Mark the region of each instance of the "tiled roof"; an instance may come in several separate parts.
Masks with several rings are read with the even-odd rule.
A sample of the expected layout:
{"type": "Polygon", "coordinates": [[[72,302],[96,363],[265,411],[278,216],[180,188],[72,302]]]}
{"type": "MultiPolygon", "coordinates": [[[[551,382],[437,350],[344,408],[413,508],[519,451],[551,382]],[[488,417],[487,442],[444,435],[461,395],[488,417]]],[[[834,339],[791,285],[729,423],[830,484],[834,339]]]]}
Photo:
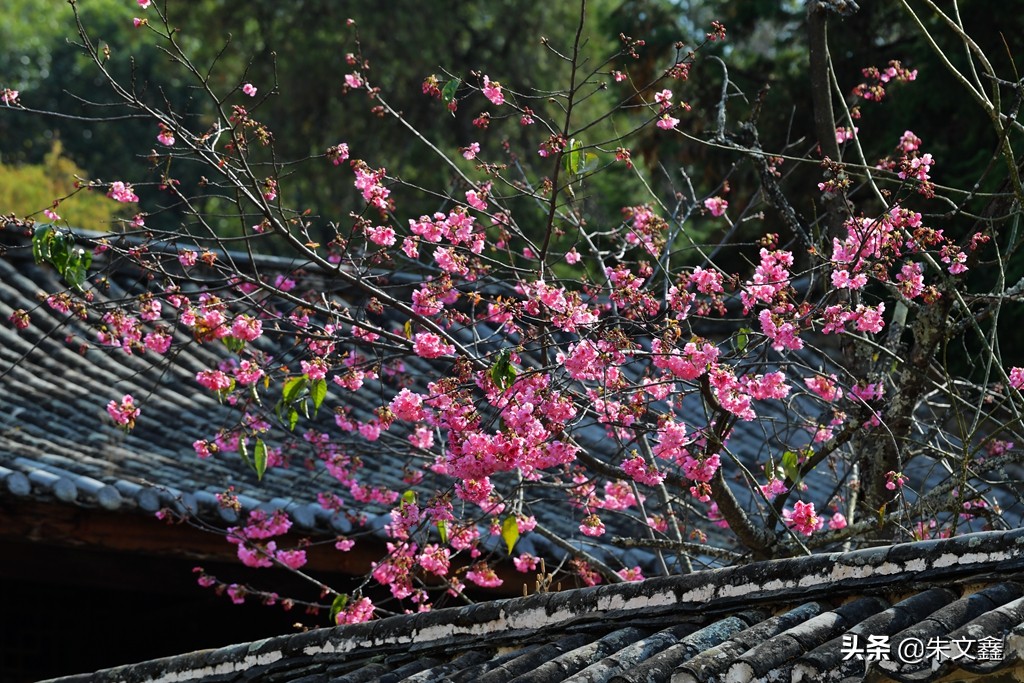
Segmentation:
{"type": "Polygon", "coordinates": [[[151,681],[260,681],[300,683],[353,683],[357,681],[550,682],[679,683],[687,681],[846,681],[875,680],[932,681],[951,674],[964,677],[1024,667],[1024,531],[990,532],[860,551],[778,560],[664,578],[497,601],[320,630],[146,662],[58,680],[139,683],[151,681]]]}
{"type": "MultiPolygon", "coordinates": [[[[70,315],[58,313],[42,302],[45,295],[66,288],[52,268],[34,263],[27,238],[10,228],[0,233],[6,252],[0,259],[0,321],[19,308],[31,311],[32,325],[21,332],[8,324],[0,325],[0,414],[5,423],[0,432],[0,495],[47,500],[84,507],[151,514],[167,506],[222,526],[237,521],[239,514],[220,505],[216,495],[232,485],[244,510],[285,508],[302,533],[331,535],[353,531],[348,516],[322,508],[315,495],[334,484],[321,468],[315,475],[300,464],[272,470],[260,483],[235,454],[224,453],[203,461],[196,458],[192,442],[210,437],[210,425],[231,419],[232,413],[195,382],[195,373],[223,361],[229,354],[219,345],[181,344],[170,363],[151,353],[130,355],[95,347],[95,334],[70,315]],[[143,406],[143,417],[127,436],[112,425],[104,410],[106,402],[131,392],[143,406]]],[[[796,428],[781,404],[767,407],[764,421],[737,424],[730,444],[755,466],[770,449],[796,428]]],[[[403,491],[408,458],[390,449],[374,448],[364,462],[375,484],[403,491]]],[[[539,502],[533,513],[560,537],[579,537],[577,525],[557,502],[539,502]]],[[[642,549],[620,550],[583,538],[597,559],[621,558],[625,565],[654,569],[654,554],[642,549]]],[[[123,259],[110,275],[110,298],[142,291],[145,285],[132,263],[123,259]]],[[[382,384],[378,390],[346,394],[344,399],[355,417],[369,418],[381,404],[370,402],[397,390],[382,384]]],[[[577,441],[608,462],[619,446],[606,438],[603,428],[597,426],[576,430],[577,441]]],[[[407,380],[423,385],[441,372],[429,362],[415,357],[406,359],[407,380]]],[[[520,551],[559,557],[564,553],[539,534],[529,534],[520,540],[520,551]]],[[[263,271],[290,272],[297,266],[283,258],[257,257],[257,266],[263,271]]],[[[634,524],[609,514],[606,521],[612,534],[633,535],[634,524]]],[[[368,527],[382,529],[385,510],[368,508],[368,527]]],[[[727,536],[711,525],[705,531],[720,545],[728,545],[727,536]]],[[[320,421],[330,426],[330,409],[339,399],[329,395],[320,421]]],[[[427,481],[422,486],[450,486],[450,481],[427,481]]],[[[281,360],[289,351],[267,347],[281,360]]]]}
{"type": "MultiPolygon", "coordinates": [[[[195,457],[192,441],[211,437],[209,425],[237,417],[194,381],[197,370],[214,367],[229,355],[218,345],[181,344],[170,363],[151,354],[124,354],[94,347],[79,351],[82,338],[92,342],[96,335],[69,315],[57,313],[41,301],[44,295],[64,289],[53,268],[34,264],[27,239],[10,228],[0,232],[5,253],[0,259],[0,321],[20,307],[31,311],[32,325],[22,332],[5,323],[0,328],[0,496],[41,499],[75,506],[151,514],[166,505],[221,526],[235,522],[239,514],[220,505],[216,496],[232,484],[244,509],[283,508],[290,514],[299,533],[331,535],[353,531],[349,516],[322,508],[315,495],[336,485],[318,462],[311,472],[300,461],[287,468],[274,468],[260,483],[235,453],[221,453],[204,461],[195,457]],[[143,417],[127,436],[111,424],[103,406],[129,391],[143,403],[143,417]]],[[[796,395],[784,401],[762,401],[757,421],[736,423],[729,441],[729,448],[750,472],[760,471],[769,462],[780,462],[784,450],[807,443],[806,424],[795,416],[812,414],[796,395]]],[[[531,511],[555,536],[585,545],[592,556],[608,563],[660,572],[654,553],[639,547],[626,551],[608,546],[605,539],[582,538],[564,500],[535,502],[531,511]]],[[[404,492],[407,467],[422,469],[422,461],[412,462],[400,426],[387,435],[391,448],[357,439],[349,446],[362,458],[372,483],[404,492]]],[[[343,401],[356,418],[367,419],[398,390],[383,381],[368,384],[370,390],[337,395],[332,388],[319,418],[331,430],[330,412],[343,401]]],[[[721,565],[724,556],[706,554],[704,548],[730,548],[731,534],[708,522],[700,506],[679,516],[684,533],[699,529],[709,540],[693,554],[695,567],[721,565]]],[[[614,469],[621,450],[631,448],[606,437],[604,428],[596,424],[573,431],[584,451],[614,469]]],[[[850,464],[839,460],[836,470],[819,466],[803,480],[809,499],[828,500],[850,464]]],[[[137,293],[147,286],[130,260],[122,259],[110,275],[110,298],[137,293]]],[[[449,370],[414,357],[405,359],[407,381],[422,389],[425,382],[449,370]]],[[[537,532],[520,539],[519,551],[559,558],[565,551],[537,532]]],[[[643,529],[622,512],[603,515],[611,536],[633,537],[643,529]]],[[[928,483],[940,485],[950,477],[941,464],[925,457],[906,464],[907,471],[926,466],[928,483]]],[[[258,257],[251,266],[265,272],[291,273],[298,265],[282,258],[258,257]]],[[[707,424],[700,400],[683,401],[680,418],[688,424],[707,424]]],[[[1002,497],[1003,523],[1018,524],[1021,506],[1013,495],[1002,497]]],[[[387,518],[385,508],[364,507],[369,529],[382,530],[387,518]]],[[[419,487],[426,491],[449,489],[452,480],[429,473],[419,487]]],[[[259,339],[282,363],[291,351],[259,339]]],[[[463,330],[468,342],[489,337],[488,329],[463,330]]],[[[825,356],[804,360],[811,366],[828,365],[825,356]]],[[[340,298],[347,294],[324,284],[324,293],[340,298]]],[[[658,501],[647,502],[646,514],[658,513],[658,501]]],[[[744,487],[737,487],[738,495],[753,495],[744,487]]],[[[671,550],[664,557],[673,570],[671,550]]]]}
{"type": "MultiPolygon", "coordinates": [[[[31,311],[32,325],[21,331],[4,321],[0,330],[0,496],[151,515],[165,506],[221,527],[232,524],[251,509],[285,509],[301,534],[328,536],[353,532],[351,517],[319,505],[316,494],[338,486],[320,465],[311,472],[300,461],[287,468],[275,468],[260,482],[235,453],[222,453],[205,460],[197,459],[192,442],[211,437],[211,427],[238,417],[195,382],[195,372],[221,363],[230,355],[219,345],[181,344],[170,363],[151,353],[130,355],[96,347],[94,333],[70,315],[55,312],[43,302],[45,295],[66,290],[53,268],[33,262],[29,239],[9,229],[0,233],[5,252],[0,258],[0,321],[19,308],[31,311]],[[131,392],[142,405],[143,417],[127,435],[112,424],[105,411],[106,402],[131,392]],[[232,485],[242,512],[222,506],[217,496],[232,485]]],[[[374,485],[405,491],[408,460],[405,454],[364,442],[364,470],[374,485]]],[[[368,419],[381,404],[379,396],[397,391],[378,382],[378,390],[347,393],[343,398],[354,419],[368,419]]],[[[110,274],[111,297],[142,291],[137,271],[129,262],[110,274]]],[[[560,511],[540,505],[537,514],[558,536],[573,536],[577,525],[560,511]]],[[[520,539],[520,551],[557,558],[565,553],[538,533],[520,539]]],[[[423,385],[441,373],[426,360],[412,358],[405,361],[408,378],[423,385]]],[[[384,507],[363,506],[358,510],[366,519],[366,527],[381,533],[388,518],[384,507]]],[[[291,272],[297,267],[285,259],[258,256],[258,268],[274,272],[291,272]]],[[[320,416],[319,427],[334,430],[330,412],[340,399],[329,394],[320,416]]],[[[631,565],[650,566],[654,554],[634,549],[625,555],[631,565]]],[[[267,342],[268,351],[283,361],[289,351],[267,342]]],[[[450,480],[428,480],[423,485],[451,486],[450,480]]]]}
{"type": "Polygon", "coordinates": [[[171,365],[160,366],[154,358],[123,354],[115,356],[97,348],[78,353],[79,338],[68,343],[65,338],[82,331],[71,318],[39,305],[39,294],[63,290],[53,272],[35,264],[23,253],[0,259],[0,316],[6,318],[16,307],[32,310],[32,326],[20,332],[8,324],[0,325],[0,414],[5,423],[0,431],[0,490],[15,496],[29,496],[82,506],[152,513],[165,506],[190,509],[222,523],[234,521],[236,514],[218,505],[215,495],[234,483],[246,508],[266,504],[286,507],[300,525],[308,529],[344,531],[348,523],[318,506],[306,470],[282,470],[258,486],[236,459],[216,458],[199,462],[191,445],[194,440],[210,436],[205,426],[227,412],[194,382],[195,372],[219,360],[204,347],[186,346],[171,365]],[[127,436],[112,425],[105,415],[105,403],[132,392],[157,419],[139,421],[138,427],[127,436]]]}

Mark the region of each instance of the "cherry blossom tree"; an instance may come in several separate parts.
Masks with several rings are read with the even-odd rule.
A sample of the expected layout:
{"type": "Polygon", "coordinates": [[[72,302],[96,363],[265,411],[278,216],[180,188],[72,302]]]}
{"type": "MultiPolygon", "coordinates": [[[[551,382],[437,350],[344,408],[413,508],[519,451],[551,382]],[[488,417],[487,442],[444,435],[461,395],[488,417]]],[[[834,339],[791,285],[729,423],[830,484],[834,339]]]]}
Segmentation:
{"type": "MultiPolygon", "coordinates": [[[[942,185],[941,163],[907,123],[902,138],[882,141],[862,137],[887,100],[930,79],[896,60],[863,68],[860,82],[839,82],[826,39],[856,3],[810,2],[807,19],[814,127],[775,147],[761,141],[757,125],[767,91],[748,98],[730,80],[728,63],[706,52],[727,39],[727,27],[714,23],[699,46],[677,45],[675,57],[649,80],[636,80],[629,66],[646,47],[643,36],[624,36],[615,55],[588,55],[582,1],[579,30],[572,44],[539,46],[564,62],[567,81],[557,91],[503,80],[498,63],[471,75],[423,73],[422,97],[436,99],[437,116],[470,107],[480,139],[430,140],[405,121],[361,52],[355,23],[345,70],[333,85],[404,126],[411,144],[427,146],[452,179],[446,188],[417,187],[374,163],[374,140],[346,139],[344,121],[332,122],[338,143],[299,161],[275,156],[273,129],[260,118],[261,104],[296,84],[249,82],[243,74],[226,90],[189,56],[170,18],[177,2],[138,0],[137,29],[203,101],[202,113],[174,110],[160,94],[110,75],[108,60],[128,58],[98,43],[80,22],[80,41],[121,112],[151,120],[153,139],[138,150],[152,162],[148,174],[91,181],[81,191],[101,191],[130,209],[109,236],[86,235],[42,212],[8,217],[6,229],[31,233],[35,258],[58,269],[67,287],[41,304],[90,324],[94,346],[171,363],[180,345],[211,345],[225,360],[195,374],[196,389],[215,396],[235,413],[194,444],[195,458],[238,458],[239,471],[272,478],[291,452],[307,453],[327,473],[319,503],[330,509],[387,511],[387,548],[366,580],[386,587],[394,605],[323,588],[337,623],[368,620],[380,609],[423,609],[501,582],[496,566],[536,574],[542,560],[584,584],[636,580],[658,573],[1017,524],[1012,484],[1020,464],[1023,369],[1000,341],[1024,286],[1012,278],[1020,244],[1019,79],[1000,72],[963,30],[961,20],[929,0],[903,3],[907,20],[931,41],[932,19],[963,43],[967,66],[944,61],[998,142],[973,188],[942,185]],[[288,192],[289,172],[297,164],[313,164],[361,197],[362,212],[347,216],[320,216],[288,192]],[[633,141],[651,135],[664,144],[700,146],[731,161],[733,172],[708,184],[685,168],[649,167],[632,157],[633,141]],[[104,275],[117,256],[147,275],[138,291],[115,297],[104,288],[104,275]],[[597,194],[605,177],[632,189],[638,200],[610,217],[597,194]],[[383,483],[366,462],[384,451],[405,461],[405,486],[383,483]],[[711,111],[691,111],[686,95],[697,78],[721,88],[711,111]],[[170,231],[147,228],[146,218],[169,207],[187,212],[192,224],[170,231]],[[550,558],[517,551],[517,542],[530,534],[545,538],[550,558]],[[656,561],[643,569],[618,560],[629,548],[645,548],[656,561]],[[402,204],[411,195],[436,201],[434,214],[409,214],[402,204]],[[533,148],[482,146],[508,129],[533,148]],[[199,165],[203,178],[192,187],[175,180],[178,169],[199,165]],[[237,222],[242,237],[224,237],[212,212],[237,222]],[[571,533],[550,523],[552,513],[572,520],[571,533]],[[279,256],[272,269],[258,255],[279,256]],[[285,364],[271,349],[288,349],[285,364]]],[[[303,569],[304,551],[280,543],[291,524],[286,514],[254,511],[224,534],[246,566],[303,569]]],[[[126,430],[150,418],[144,400],[112,391],[103,401],[112,421],[126,430]]],[[[32,109],[30,93],[2,91],[3,107],[32,109]]],[[[32,310],[18,310],[8,322],[22,330],[32,325],[32,310]]],[[[359,532],[335,540],[340,553],[363,541],[359,532]]]]}

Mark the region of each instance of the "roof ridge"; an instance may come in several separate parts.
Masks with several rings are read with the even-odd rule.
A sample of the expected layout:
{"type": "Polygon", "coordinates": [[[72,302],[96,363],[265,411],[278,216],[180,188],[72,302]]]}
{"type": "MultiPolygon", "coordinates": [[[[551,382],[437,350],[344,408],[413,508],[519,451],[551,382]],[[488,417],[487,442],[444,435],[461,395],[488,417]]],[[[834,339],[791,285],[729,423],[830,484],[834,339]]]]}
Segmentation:
{"type": "MultiPolygon", "coordinates": [[[[753,602],[803,600],[836,596],[852,591],[879,590],[954,581],[983,574],[1014,575],[1024,568],[1024,529],[972,533],[952,538],[913,542],[870,549],[764,561],[742,566],[712,569],[679,576],[527,596],[322,629],[120,667],[89,675],[91,680],[180,681],[242,671],[295,656],[342,655],[356,651],[393,649],[420,650],[468,642],[479,636],[516,640],[548,629],[641,615],[646,621],[670,610],[678,615],[704,616],[753,602]]],[[[70,676],[66,681],[82,680],[70,676]]]]}

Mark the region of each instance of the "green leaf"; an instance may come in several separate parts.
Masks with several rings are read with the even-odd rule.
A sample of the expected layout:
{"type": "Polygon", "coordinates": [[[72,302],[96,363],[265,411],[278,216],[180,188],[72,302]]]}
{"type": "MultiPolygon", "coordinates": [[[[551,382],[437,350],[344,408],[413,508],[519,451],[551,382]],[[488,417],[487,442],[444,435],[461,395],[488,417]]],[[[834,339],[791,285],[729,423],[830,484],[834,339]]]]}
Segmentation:
{"type": "Polygon", "coordinates": [[[311,395],[313,400],[314,411],[318,411],[324,400],[327,394],[327,384],[325,379],[319,379],[312,383],[311,395]]]}
{"type": "Polygon", "coordinates": [[[92,252],[81,247],[75,247],[70,250],[66,266],[63,275],[68,284],[77,290],[81,292],[86,281],[88,274],[88,269],[92,262],[92,252]]]}
{"type": "Polygon", "coordinates": [[[800,474],[798,454],[792,451],[787,451],[783,454],[782,461],[783,471],[788,479],[795,484],[800,478],[800,474]]]}
{"type": "Polygon", "coordinates": [[[53,228],[48,225],[39,225],[34,231],[32,240],[33,256],[36,263],[41,263],[49,259],[49,244],[54,232],[53,228]]]}
{"type": "Polygon", "coordinates": [[[338,614],[344,610],[348,602],[348,595],[337,595],[334,599],[331,606],[329,619],[331,623],[335,625],[338,614]]]}
{"type": "Polygon", "coordinates": [[[92,252],[76,245],[72,235],[59,233],[50,226],[46,225],[37,227],[33,234],[33,256],[37,263],[47,262],[53,266],[61,275],[67,284],[77,291],[81,291],[88,275],[88,269],[92,262],[92,252]]]}
{"type": "Polygon", "coordinates": [[[287,404],[294,403],[301,393],[306,387],[308,380],[305,376],[297,376],[286,381],[283,390],[282,400],[287,404]]]}
{"type": "Polygon", "coordinates": [[[501,535],[506,544],[508,550],[508,554],[511,555],[513,549],[520,536],[517,520],[515,516],[509,516],[503,521],[501,535]]]}
{"type": "Polygon", "coordinates": [[[254,467],[258,480],[261,480],[266,470],[268,457],[268,452],[267,447],[263,440],[258,438],[254,450],[254,467]]]}
{"type": "Polygon", "coordinates": [[[738,331],[736,339],[736,346],[737,350],[742,351],[748,346],[750,329],[744,327],[738,331]]]}
{"type": "Polygon", "coordinates": [[[246,343],[244,339],[242,339],[228,335],[229,336],[222,337],[222,342],[228,350],[234,353],[240,353],[245,347],[246,343]]]}
{"type": "Polygon", "coordinates": [[[590,152],[584,154],[582,165],[579,170],[579,174],[586,174],[596,169],[599,158],[597,154],[590,152]]]}
{"type": "Polygon", "coordinates": [[[450,103],[454,100],[457,90],[461,82],[460,78],[453,78],[447,82],[442,90],[441,95],[442,100],[446,105],[450,103]]]}
{"type": "Polygon", "coordinates": [[[564,162],[566,170],[573,175],[578,175],[580,172],[583,155],[582,151],[583,143],[575,139],[571,139],[567,147],[567,150],[564,156],[564,162]]]}
{"type": "Polygon", "coordinates": [[[402,496],[402,500],[401,504],[404,508],[405,505],[416,505],[417,496],[416,492],[412,490],[406,490],[402,496]]]}
{"type": "Polygon", "coordinates": [[[246,437],[239,437],[238,444],[238,451],[243,460],[252,468],[255,470],[255,465],[250,456],[248,451],[246,437]]]}
{"type": "Polygon", "coordinates": [[[510,361],[511,354],[508,349],[503,349],[499,353],[495,362],[490,369],[489,373],[492,380],[499,388],[505,389],[513,383],[517,375],[517,371],[510,361]]]}
{"type": "Polygon", "coordinates": [[[299,417],[299,413],[293,408],[289,408],[287,416],[288,420],[289,430],[294,431],[298,421],[299,417]]]}
{"type": "Polygon", "coordinates": [[[442,544],[448,544],[448,535],[447,522],[444,520],[439,520],[437,523],[437,527],[438,531],[442,544]]]}

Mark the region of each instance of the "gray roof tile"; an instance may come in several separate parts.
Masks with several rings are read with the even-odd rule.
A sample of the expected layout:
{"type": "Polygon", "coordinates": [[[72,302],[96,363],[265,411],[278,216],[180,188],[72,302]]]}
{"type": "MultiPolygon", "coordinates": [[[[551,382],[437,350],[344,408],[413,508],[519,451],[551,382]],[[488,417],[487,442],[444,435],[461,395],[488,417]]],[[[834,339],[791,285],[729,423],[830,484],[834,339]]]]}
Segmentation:
{"type": "Polygon", "coordinates": [[[404,680],[466,683],[584,681],[643,683],[735,681],[860,681],[878,670],[898,681],[931,681],[953,674],[990,673],[1024,665],[1024,588],[1013,580],[1021,575],[1024,549],[1015,532],[985,532],[963,541],[902,544],[865,562],[866,554],[834,554],[831,559],[840,567],[858,566],[863,577],[885,572],[891,581],[884,586],[842,573],[827,579],[813,557],[754,564],[757,570],[723,569],[664,579],[517,598],[316,631],[132,665],[60,680],[138,683],[153,681],[321,681],[404,680]],[[996,660],[962,658],[903,662],[897,645],[909,638],[991,640],[1007,647],[996,660]],[[887,639],[881,662],[849,656],[853,637],[863,646],[873,637],[887,639]],[[1006,548],[1006,557],[993,564],[973,550],[1006,548]],[[693,594],[695,586],[710,587],[704,598],[693,594]],[[775,577],[767,590],[756,577],[775,577]],[[898,570],[890,561],[894,554],[901,559],[898,570]]]}
{"type": "MultiPolygon", "coordinates": [[[[24,243],[12,245],[0,262],[0,319],[19,307],[32,309],[33,326],[19,333],[7,325],[0,327],[0,414],[11,429],[0,429],[0,494],[60,501],[77,505],[151,514],[155,504],[198,516],[215,525],[235,523],[235,512],[221,508],[213,496],[233,484],[246,510],[260,507],[283,508],[292,513],[302,533],[331,535],[353,531],[349,520],[316,506],[316,493],[330,487],[332,481],[321,469],[313,476],[297,461],[289,468],[276,468],[260,483],[233,453],[198,461],[190,445],[196,439],[209,437],[209,420],[228,419],[228,411],[194,382],[195,372],[224,359],[223,351],[209,345],[184,344],[172,364],[165,366],[152,355],[111,354],[94,348],[79,354],[77,345],[64,342],[65,335],[91,334],[75,320],[39,304],[38,294],[62,289],[53,269],[34,264],[24,243]],[[160,415],[160,419],[143,419],[127,437],[108,422],[103,404],[123,391],[145,397],[144,416],[160,415]],[[57,480],[45,474],[28,477],[33,472],[58,472],[57,480]]],[[[729,444],[752,471],[763,466],[771,452],[778,458],[781,438],[803,433],[803,427],[791,415],[800,398],[784,402],[763,402],[764,421],[737,423],[729,444]]],[[[601,541],[581,538],[573,519],[552,502],[537,503],[533,512],[559,535],[585,544],[594,555],[619,567],[639,565],[648,573],[660,570],[659,556],[647,549],[634,548],[627,555],[601,541]]],[[[400,491],[408,487],[402,480],[408,454],[380,448],[364,460],[375,481],[400,491]]],[[[698,528],[709,533],[709,546],[730,547],[730,535],[693,514],[679,518],[686,532],[698,528]]],[[[139,290],[139,278],[126,261],[110,278],[112,296],[139,290]]],[[[632,540],[640,527],[624,515],[608,513],[605,520],[612,535],[632,540]]],[[[522,538],[524,552],[561,556],[565,551],[535,533],[522,538]]],[[[617,448],[596,425],[579,438],[596,453],[617,448]]],[[[409,381],[421,382],[439,371],[428,360],[407,359],[409,381]]],[[[805,480],[811,497],[835,487],[835,479],[814,473],[805,480]]],[[[361,393],[345,395],[357,414],[366,415],[380,405],[361,393]]],[[[695,553],[694,566],[715,566],[745,558],[725,554],[715,557],[695,553]]],[[[263,270],[293,269],[296,263],[273,257],[259,257],[263,270]]],[[[293,352],[260,340],[257,344],[286,361],[293,352]]],[[[450,480],[428,476],[422,487],[448,487],[450,480]]],[[[371,383],[380,396],[388,397],[396,389],[382,382],[371,383]]],[[[386,521],[370,509],[370,526],[379,532],[386,521]]],[[[670,570],[678,565],[670,550],[663,554],[670,570]]],[[[1,239],[19,241],[13,230],[5,230],[1,239]]],[[[809,359],[812,365],[828,364],[827,358],[809,359]]],[[[685,410],[700,410],[696,402],[685,410]]],[[[652,498],[648,513],[658,505],[652,498]]],[[[329,409],[321,417],[329,422],[329,409]]]]}

